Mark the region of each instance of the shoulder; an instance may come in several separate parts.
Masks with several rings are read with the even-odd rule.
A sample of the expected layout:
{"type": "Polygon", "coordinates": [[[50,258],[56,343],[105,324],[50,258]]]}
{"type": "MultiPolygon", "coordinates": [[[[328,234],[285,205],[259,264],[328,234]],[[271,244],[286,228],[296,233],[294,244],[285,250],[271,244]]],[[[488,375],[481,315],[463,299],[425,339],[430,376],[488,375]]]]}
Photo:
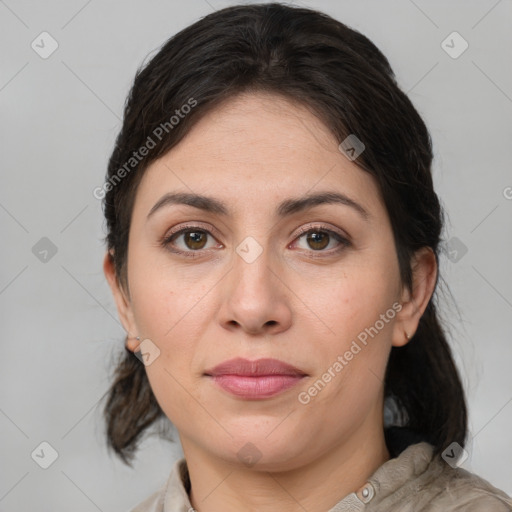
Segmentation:
{"type": "Polygon", "coordinates": [[[439,477],[438,487],[443,491],[438,500],[444,499],[447,504],[451,502],[456,503],[460,506],[464,505],[464,510],[468,512],[485,510],[489,512],[512,512],[512,499],[499,489],[493,486],[486,480],[462,468],[453,468],[438,459],[433,463],[438,464],[444,464],[443,470],[439,477]]]}
{"type": "Polygon", "coordinates": [[[375,489],[374,498],[369,499],[368,511],[392,510],[398,512],[512,512],[512,499],[502,491],[494,487],[484,479],[462,468],[450,466],[440,455],[434,455],[433,445],[422,442],[408,447],[400,455],[381,466],[369,481],[375,489]]]}
{"type": "Polygon", "coordinates": [[[479,476],[461,468],[453,468],[447,464],[439,457],[434,457],[431,464],[432,471],[436,476],[433,487],[437,494],[432,501],[432,508],[427,510],[463,510],[467,512],[480,512],[484,510],[488,512],[512,512],[512,499],[504,493],[479,476]]]}

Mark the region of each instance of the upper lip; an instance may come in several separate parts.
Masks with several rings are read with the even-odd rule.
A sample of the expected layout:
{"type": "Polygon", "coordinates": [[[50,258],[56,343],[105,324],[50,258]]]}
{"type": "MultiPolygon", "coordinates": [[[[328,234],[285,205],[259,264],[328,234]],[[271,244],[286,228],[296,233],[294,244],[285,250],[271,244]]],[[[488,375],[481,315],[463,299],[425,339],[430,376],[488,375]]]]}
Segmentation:
{"type": "Polygon", "coordinates": [[[265,358],[252,361],[241,358],[235,358],[223,362],[209,370],[206,370],[205,374],[210,376],[231,375],[254,376],[283,375],[302,376],[306,375],[306,373],[291,365],[277,359],[265,358]]]}

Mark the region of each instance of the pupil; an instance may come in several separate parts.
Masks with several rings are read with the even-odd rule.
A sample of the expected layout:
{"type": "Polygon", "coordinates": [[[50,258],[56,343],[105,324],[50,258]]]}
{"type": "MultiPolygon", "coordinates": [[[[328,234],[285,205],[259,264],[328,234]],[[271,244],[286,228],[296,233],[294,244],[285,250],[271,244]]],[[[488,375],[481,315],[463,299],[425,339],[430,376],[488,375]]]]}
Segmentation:
{"type": "Polygon", "coordinates": [[[318,232],[316,233],[310,233],[307,238],[310,245],[313,249],[321,249],[325,248],[328,244],[328,235],[325,233],[318,232]],[[323,238],[323,242],[325,243],[322,243],[322,237],[323,238]]]}
{"type": "MultiPolygon", "coordinates": [[[[196,232],[190,232],[186,234],[189,241],[190,239],[191,243],[191,248],[202,248],[204,244],[201,244],[201,238],[204,238],[204,233],[196,232]]],[[[188,246],[188,242],[187,240],[187,244],[188,246]]]]}

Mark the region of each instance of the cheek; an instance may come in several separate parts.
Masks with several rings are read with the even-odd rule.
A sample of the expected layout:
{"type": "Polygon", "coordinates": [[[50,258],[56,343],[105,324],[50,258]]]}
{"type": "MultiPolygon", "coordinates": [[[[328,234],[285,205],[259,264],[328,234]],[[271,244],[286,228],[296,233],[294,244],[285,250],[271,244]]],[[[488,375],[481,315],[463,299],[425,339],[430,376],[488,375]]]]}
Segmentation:
{"type": "Polygon", "coordinates": [[[131,269],[130,280],[130,288],[133,299],[133,308],[136,321],[143,335],[161,343],[164,347],[171,343],[178,346],[184,335],[190,337],[192,333],[197,327],[197,316],[204,312],[204,308],[207,301],[203,299],[208,289],[207,285],[204,281],[199,284],[186,279],[176,269],[150,261],[146,258],[136,256],[133,261],[147,261],[147,263],[136,265],[131,269]]]}
{"type": "Polygon", "coordinates": [[[328,279],[317,281],[318,286],[309,291],[307,305],[318,314],[319,319],[315,319],[310,323],[312,339],[316,333],[317,343],[306,348],[311,360],[316,362],[314,384],[319,378],[318,388],[322,390],[315,397],[316,406],[326,410],[335,410],[341,413],[347,410],[353,411],[354,415],[362,414],[374,402],[381,391],[391,344],[392,327],[396,313],[392,307],[396,298],[395,294],[397,275],[390,264],[388,271],[381,262],[364,262],[366,264],[347,266],[338,274],[332,274],[328,279]],[[325,326],[329,327],[327,336],[319,335],[327,330],[325,326]]]}
{"type": "MultiPolygon", "coordinates": [[[[153,393],[157,402],[165,415],[179,431],[187,431],[187,424],[195,414],[191,414],[191,396],[196,396],[194,390],[188,382],[183,382],[181,375],[177,374],[176,370],[169,367],[168,363],[161,357],[151,365],[146,368],[147,376],[153,393]]],[[[202,422],[198,422],[199,424],[208,423],[203,417],[202,422]]]]}
{"type": "MultiPolygon", "coordinates": [[[[328,336],[346,342],[356,338],[358,334],[374,325],[377,320],[391,308],[396,298],[395,293],[395,276],[390,272],[386,275],[369,269],[359,268],[346,269],[338,275],[332,274],[324,279],[315,279],[315,287],[308,287],[297,293],[308,299],[304,302],[315,315],[320,330],[324,330],[328,327],[328,336]]],[[[379,321],[379,330],[385,331],[390,327],[388,322],[382,327],[379,321]]]]}
{"type": "Polygon", "coordinates": [[[159,355],[152,364],[146,367],[147,376],[156,399],[166,416],[175,424],[178,429],[187,427],[183,423],[187,421],[186,412],[191,410],[190,397],[198,394],[193,371],[194,361],[200,338],[197,334],[205,327],[200,323],[204,321],[204,304],[200,301],[201,293],[192,293],[185,287],[185,293],[179,277],[173,272],[173,278],[169,278],[170,271],[148,266],[139,273],[133,272],[133,290],[135,319],[143,336],[152,340],[159,349],[159,355]]]}

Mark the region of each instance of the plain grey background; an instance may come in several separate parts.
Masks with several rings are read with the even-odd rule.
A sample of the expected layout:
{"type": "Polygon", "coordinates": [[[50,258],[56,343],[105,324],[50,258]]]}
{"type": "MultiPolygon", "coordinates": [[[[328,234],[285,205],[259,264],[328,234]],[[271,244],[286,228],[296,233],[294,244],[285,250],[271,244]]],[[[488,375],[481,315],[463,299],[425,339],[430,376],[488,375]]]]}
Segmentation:
{"type": "MultiPolygon", "coordinates": [[[[36,2],[0,0],[1,73],[0,77],[2,185],[0,191],[1,254],[0,289],[2,356],[0,364],[0,512],[34,511],[127,511],[165,483],[172,465],[181,448],[151,436],[143,443],[133,470],[106,453],[100,402],[109,385],[112,357],[123,349],[123,332],[101,268],[104,251],[101,204],[91,192],[103,182],[107,161],[121,123],[122,107],[136,69],[175,32],[214,10],[236,3],[222,0],[152,1],[85,0],[36,2]],[[50,467],[42,469],[39,464],[51,461],[52,450],[41,442],[48,442],[59,455],[50,467]],[[53,44],[59,47],[48,56],[53,44]]],[[[297,1],[293,4],[319,8],[369,37],[388,57],[402,88],[406,91],[431,130],[435,152],[434,181],[447,214],[445,253],[441,256],[441,269],[459,309],[447,300],[443,315],[450,322],[451,342],[467,388],[470,411],[469,459],[462,465],[512,494],[512,369],[512,272],[512,169],[512,74],[510,66],[512,4],[510,0],[452,1],[399,0],[393,1],[297,1]]]]}

